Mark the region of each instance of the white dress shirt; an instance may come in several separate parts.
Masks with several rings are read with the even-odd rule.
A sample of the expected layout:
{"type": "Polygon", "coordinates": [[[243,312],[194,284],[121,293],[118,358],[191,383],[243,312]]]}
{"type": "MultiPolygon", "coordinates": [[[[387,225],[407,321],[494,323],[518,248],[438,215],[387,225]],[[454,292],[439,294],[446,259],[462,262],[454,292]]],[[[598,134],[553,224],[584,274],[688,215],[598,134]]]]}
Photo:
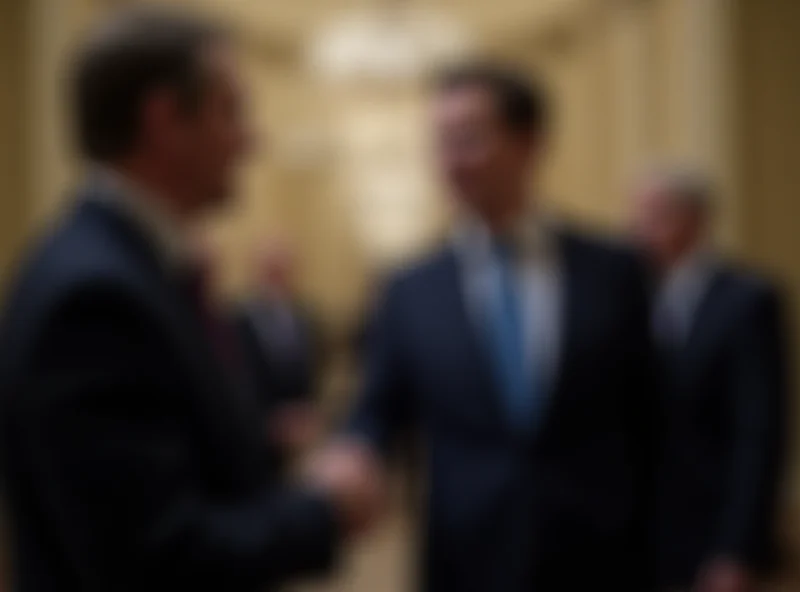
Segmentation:
{"type": "Polygon", "coordinates": [[[96,166],[90,174],[90,198],[103,203],[114,209],[139,228],[150,241],[165,264],[170,268],[176,268],[186,262],[191,255],[184,229],[174,216],[157,200],[148,195],[148,191],[113,169],[103,166],[96,166]]]}
{"type": "Polygon", "coordinates": [[[298,323],[293,308],[289,302],[272,296],[250,301],[247,313],[250,317],[262,346],[268,351],[282,358],[295,359],[301,346],[298,323]]]}
{"type": "MultiPolygon", "coordinates": [[[[510,237],[515,244],[515,269],[525,327],[524,334],[526,355],[540,388],[547,392],[552,385],[557,365],[562,336],[562,274],[553,231],[549,226],[530,214],[520,219],[510,237]]],[[[493,253],[491,230],[477,217],[467,217],[458,224],[453,236],[453,243],[460,265],[464,293],[468,310],[480,334],[484,334],[493,302],[500,297],[500,272],[493,253]]]]}
{"type": "Polygon", "coordinates": [[[677,345],[684,344],[689,336],[699,307],[709,287],[716,268],[714,259],[706,250],[698,249],[688,255],[667,274],[658,291],[652,320],[656,339],[660,344],[677,345]]]}

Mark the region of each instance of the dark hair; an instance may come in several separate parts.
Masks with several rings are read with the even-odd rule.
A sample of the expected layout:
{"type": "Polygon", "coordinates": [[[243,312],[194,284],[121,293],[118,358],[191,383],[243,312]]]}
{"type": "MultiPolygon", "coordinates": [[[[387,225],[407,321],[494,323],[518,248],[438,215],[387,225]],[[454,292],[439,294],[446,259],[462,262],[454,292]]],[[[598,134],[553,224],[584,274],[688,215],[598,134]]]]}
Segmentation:
{"type": "Polygon", "coordinates": [[[434,81],[434,87],[437,92],[448,92],[461,89],[477,87],[485,90],[492,95],[500,116],[509,129],[515,132],[537,135],[546,132],[549,122],[549,109],[547,96],[543,86],[540,82],[508,66],[489,62],[470,62],[447,68],[437,74],[434,81]]]}
{"type": "Polygon", "coordinates": [[[202,94],[203,80],[201,53],[206,46],[225,35],[220,28],[182,13],[149,7],[118,14],[95,30],[78,55],[72,72],[74,123],[78,145],[82,153],[90,159],[105,161],[122,156],[131,149],[137,138],[141,108],[148,95],[158,88],[170,87],[188,110],[197,105],[202,94]]]}

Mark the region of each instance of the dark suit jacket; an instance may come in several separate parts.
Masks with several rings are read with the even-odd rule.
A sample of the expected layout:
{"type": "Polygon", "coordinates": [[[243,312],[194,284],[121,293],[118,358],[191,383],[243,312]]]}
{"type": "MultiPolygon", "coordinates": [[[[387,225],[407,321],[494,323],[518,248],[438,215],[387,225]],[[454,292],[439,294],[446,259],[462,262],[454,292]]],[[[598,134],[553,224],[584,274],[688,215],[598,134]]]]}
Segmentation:
{"type": "Polygon", "coordinates": [[[275,333],[273,319],[268,304],[261,302],[250,302],[241,305],[234,315],[234,323],[241,342],[246,363],[253,373],[262,405],[268,410],[285,403],[312,400],[314,393],[316,375],[319,359],[316,335],[311,317],[301,306],[293,306],[293,314],[297,332],[297,349],[291,356],[284,356],[275,350],[280,344],[270,344],[270,332],[275,333]]]}
{"type": "Polygon", "coordinates": [[[664,352],[664,382],[667,386],[664,399],[665,434],[664,455],[659,473],[659,573],[663,584],[685,585],[691,582],[702,562],[720,555],[738,560],[753,567],[762,566],[769,556],[778,480],[782,463],[786,393],[786,363],[777,293],[760,279],[724,267],[717,271],[696,313],[688,340],[677,352],[664,352]]]}
{"type": "Polygon", "coordinates": [[[84,199],[36,249],[24,265],[6,307],[0,349],[3,472],[13,526],[16,589],[22,592],[140,590],[261,590],[307,570],[329,565],[336,530],[332,510],[322,498],[275,483],[268,471],[262,421],[252,394],[221,370],[189,302],[166,271],[141,231],[108,205],[84,199]]]}
{"type": "Polygon", "coordinates": [[[652,500],[653,408],[646,289],[637,263],[622,250],[566,234],[559,240],[565,283],[562,355],[544,422],[529,436],[519,436],[507,427],[501,408],[501,397],[463,297],[459,261],[451,247],[391,281],[371,333],[364,389],[353,413],[350,429],[387,453],[396,435],[410,427],[418,428],[427,454],[427,522],[424,526],[423,589],[435,592],[559,592],[595,589],[645,591],[647,571],[646,521],[652,500]]]}

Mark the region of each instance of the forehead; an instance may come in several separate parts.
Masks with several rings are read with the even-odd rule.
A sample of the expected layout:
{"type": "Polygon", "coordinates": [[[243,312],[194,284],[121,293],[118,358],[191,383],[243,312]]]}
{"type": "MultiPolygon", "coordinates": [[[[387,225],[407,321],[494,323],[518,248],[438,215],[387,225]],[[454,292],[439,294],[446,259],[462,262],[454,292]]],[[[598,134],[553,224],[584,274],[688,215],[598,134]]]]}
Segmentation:
{"type": "Polygon", "coordinates": [[[294,258],[294,254],[288,245],[280,244],[263,247],[262,248],[259,255],[261,263],[266,266],[270,266],[281,265],[292,262],[294,258]]]}
{"type": "Polygon", "coordinates": [[[208,74],[212,81],[221,82],[228,86],[231,86],[237,89],[241,86],[241,81],[239,75],[235,50],[229,42],[221,40],[215,40],[207,45],[203,50],[201,59],[203,66],[208,74]]]}
{"type": "Polygon", "coordinates": [[[666,182],[656,179],[642,181],[634,193],[635,200],[641,207],[660,212],[672,211],[678,209],[678,201],[675,197],[674,191],[666,182]]]}
{"type": "Polygon", "coordinates": [[[464,119],[487,121],[496,120],[496,107],[494,98],[491,91],[477,84],[465,85],[438,91],[434,97],[433,104],[434,115],[443,121],[460,121],[464,119]]]}

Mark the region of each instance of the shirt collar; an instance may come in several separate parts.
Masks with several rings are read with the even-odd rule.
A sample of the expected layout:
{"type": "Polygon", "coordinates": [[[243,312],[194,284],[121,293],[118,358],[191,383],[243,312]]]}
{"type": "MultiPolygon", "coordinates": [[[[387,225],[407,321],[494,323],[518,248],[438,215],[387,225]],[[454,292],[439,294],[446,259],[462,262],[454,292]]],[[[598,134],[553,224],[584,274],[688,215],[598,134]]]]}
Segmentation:
{"type": "Polygon", "coordinates": [[[662,287],[662,295],[667,298],[689,298],[694,301],[701,296],[713,276],[715,265],[715,259],[709,249],[698,247],[682,258],[665,277],[662,287]]]}
{"type": "MultiPolygon", "coordinates": [[[[542,259],[548,259],[553,256],[554,234],[551,224],[544,218],[529,210],[522,215],[514,222],[507,237],[514,246],[516,251],[527,257],[542,259]]],[[[484,221],[476,214],[466,210],[456,223],[451,239],[455,249],[459,252],[472,258],[489,256],[493,248],[493,239],[492,232],[484,221]]]]}
{"type": "Polygon", "coordinates": [[[107,166],[95,166],[90,175],[91,185],[94,189],[91,193],[92,198],[108,205],[124,215],[138,226],[155,246],[157,251],[167,265],[179,267],[190,260],[185,230],[172,213],[158,200],[153,198],[150,192],[130,178],[107,166]]]}

